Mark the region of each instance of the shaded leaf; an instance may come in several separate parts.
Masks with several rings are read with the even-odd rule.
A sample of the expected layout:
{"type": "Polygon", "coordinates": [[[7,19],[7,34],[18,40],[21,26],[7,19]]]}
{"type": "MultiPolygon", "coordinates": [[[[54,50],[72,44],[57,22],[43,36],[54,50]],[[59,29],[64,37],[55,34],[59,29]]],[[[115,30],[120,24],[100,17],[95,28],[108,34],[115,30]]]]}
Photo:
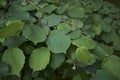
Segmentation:
{"type": "Polygon", "coordinates": [[[63,62],[64,62],[65,58],[64,54],[54,54],[54,52],[51,56],[50,64],[49,65],[54,69],[58,68],[63,62]]]}
{"type": "Polygon", "coordinates": [[[120,79],[120,57],[113,55],[110,56],[104,59],[103,63],[102,64],[102,68],[109,72],[110,73],[114,76],[120,79]]]}

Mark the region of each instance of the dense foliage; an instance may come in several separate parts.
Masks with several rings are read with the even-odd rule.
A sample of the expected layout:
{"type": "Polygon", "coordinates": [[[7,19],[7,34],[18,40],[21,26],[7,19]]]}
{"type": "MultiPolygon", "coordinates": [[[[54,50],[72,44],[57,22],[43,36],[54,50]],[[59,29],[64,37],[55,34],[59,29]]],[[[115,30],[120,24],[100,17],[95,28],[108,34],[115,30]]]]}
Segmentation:
{"type": "Polygon", "coordinates": [[[108,1],[98,0],[0,0],[0,80],[120,80],[120,9],[116,7],[108,1]]]}

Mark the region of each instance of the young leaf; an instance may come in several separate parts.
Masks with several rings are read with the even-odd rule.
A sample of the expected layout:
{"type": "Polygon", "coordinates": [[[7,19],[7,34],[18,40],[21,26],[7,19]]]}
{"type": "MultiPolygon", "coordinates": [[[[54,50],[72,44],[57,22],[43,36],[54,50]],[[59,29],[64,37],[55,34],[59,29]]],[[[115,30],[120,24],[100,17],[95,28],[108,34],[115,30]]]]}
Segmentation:
{"type": "Polygon", "coordinates": [[[48,38],[46,44],[47,42],[48,47],[52,52],[57,53],[66,53],[66,51],[69,47],[71,43],[70,37],[63,32],[65,31],[59,30],[55,30],[51,32],[48,38]]]}
{"type": "Polygon", "coordinates": [[[10,48],[8,49],[4,52],[4,53],[2,57],[2,61],[6,63],[10,66],[11,70],[10,73],[14,75],[16,75],[20,77],[20,72],[24,65],[25,61],[25,57],[23,53],[23,51],[18,48],[10,48]]]}
{"type": "Polygon", "coordinates": [[[29,60],[29,66],[34,70],[32,71],[37,71],[45,69],[46,67],[49,63],[50,57],[50,53],[49,49],[45,47],[41,47],[40,49],[35,49],[32,53],[29,60]]]}
{"type": "Polygon", "coordinates": [[[88,49],[84,47],[81,47],[76,49],[76,54],[75,52],[76,56],[76,57],[79,62],[84,63],[86,64],[90,59],[90,53],[88,49]]]}
{"type": "Polygon", "coordinates": [[[103,63],[102,64],[102,68],[106,70],[113,75],[120,79],[120,57],[113,55],[110,56],[104,59],[103,63]]]}
{"type": "Polygon", "coordinates": [[[24,23],[18,20],[14,20],[12,21],[8,21],[8,23],[7,23],[5,28],[3,28],[0,32],[0,38],[6,38],[10,36],[14,36],[17,31],[21,29],[24,25],[24,23]]]}
{"type": "Polygon", "coordinates": [[[46,36],[43,30],[37,25],[32,25],[34,26],[29,25],[25,25],[23,29],[23,34],[25,37],[26,38],[30,40],[35,44],[39,43],[37,42],[41,42],[45,41],[46,37],[46,36]]]}

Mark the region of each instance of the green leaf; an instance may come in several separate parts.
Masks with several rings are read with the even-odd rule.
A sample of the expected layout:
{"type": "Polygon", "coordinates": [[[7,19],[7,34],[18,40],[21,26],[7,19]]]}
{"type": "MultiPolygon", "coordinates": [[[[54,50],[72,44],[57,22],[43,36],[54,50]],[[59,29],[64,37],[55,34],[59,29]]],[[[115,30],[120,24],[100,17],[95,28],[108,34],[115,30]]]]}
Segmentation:
{"type": "Polygon", "coordinates": [[[101,26],[99,25],[95,26],[92,27],[94,32],[96,35],[100,35],[102,31],[101,28],[101,26]]]}
{"type": "Polygon", "coordinates": [[[9,71],[9,66],[6,64],[2,62],[0,62],[0,76],[3,76],[8,75],[9,71]]]}
{"type": "Polygon", "coordinates": [[[7,2],[6,0],[0,0],[0,7],[5,7],[7,2]]]}
{"type": "Polygon", "coordinates": [[[18,20],[12,20],[14,21],[9,21],[5,24],[7,24],[5,28],[3,28],[0,32],[0,38],[6,38],[10,36],[14,36],[17,31],[21,29],[24,25],[24,23],[18,20]]]}
{"type": "Polygon", "coordinates": [[[90,59],[90,53],[88,49],[84,47],[81,47],[76,49],[76,54],[75,52],[77,60],[82,63],[86,64],[90,59]]]}
{"type": "Polygon", "coordinates": [[[76,39],[80,37],[81,35],[81,30],[76,30],[69,33],[69,34],[71,38],[72,39],[76,39]]]}
{"type": "Polygon", "coordinates": [[[80,38],[72,41],[72,44],[78,46],[76,47],[81,47],[81,46],[85,47],[89,49],[94,49],[96,45],[96,44],[93,39],[88,36],[81,36],[80,38]]]}
{"type": "Polygon", "coordinates": [[[2,57],[2,61],[6,63],[10,66],[11,70],[10,71],[11,74],[16,75],[20,77],[20,72],[22,69],[24,65],[25,61],[25,57],[23,53],[23,51],[18,48],[8,48],[4,53],[2,57]]]}
{"type": "Polygon", "coordinates": [[[6,38],[6,40],[2,43],[4,46],[11,47],[17,47],[22,44],[22,43],[26,41],[24,37],[20,36],[20,37],[13,36],[11,37],[6,38]]]}
{"type": "Polygon", "coordinates": [[[107,46],[103,44],[97,44],[96,48],[93,50],[94,54],[95,54],[100,58],[102,59],[108,56],[113,54],[113,49],[109,46],[107,46]]]}
{"type": "Polygon", "coordinates": [[[72,18],[81,18],[85,17],[85,13],[83,8],[78,6],[72,6],[68,8],[67,12],[68,16],[70,16],[72,18]]]}
{"type": "Polygon", "coordinates": [[[113,75],[120,79],[120,57],[113,55],[110,56],[104,59],[103,63],[102,64],[102,68],[106,70],[113,75]]]}
{"type": "Polygon", "coordinates": [[[57,28],[59,30],[63,30],[67,33],[71,31],[71,27],[66,23],[62,23],[58,25],[57,28]]]}
{"type": "Polygon", "coordinates": [[[69,47],[71,43],[70,37],[63,32],[65,31],[59,30],[55,30],[51,32],[48,38],[46,44],[47,42],[48,47],[52,52],[57,53],[66,53],[66,51],[69,47]]]}
{"type": "Polygon", "coordinates": [[[95,77],[92,79],[90,80],[118,80],[118,79],[106,71],[104,70],[97,70],[95,77]]]}
{"type": "Polygon", "coordinates": [[[74,76],[72,80],[82,80],[80,74],[78,74],[74,76]]]}
{"type": "Polygon", "coordinates": [[[52,14],[50,15],[49,15],[47,20],[48,22],[47,26],[48,25],[50,27],[58,25],[61,21],[61,16],[60,15],[52,14]]]}
{"type": "Polygon", "coordinates": [[[37,25],[25,25],[23,29],[23,34],[25,37],[25,38],[30,40],[35,44],[39,43],[37,42],[41,42],[45,41],[46,37],[46,36],[43,30],[37,25]]]}
{"type": "Polygon", "coordinates": [[[41,12],[48,13],[49,13],[49,14],[57,8],[56,6],[52,4],[53,5],[49,5],[41,9],[41,12]]]}
{"type": "Polygon", "coordinates": [[[29,66],[34,70],[32,71],[37,71],[45,69],[46,67],[49,63],[50,57],[50,53],[49,49],[45,47],[41,47],[41,48],[33,50],[33,51],[30,57],[29,62],[29,66]]]}
{"type": "Polygon", "coordinates": [[[54,70],[60,66],[64,61],[65,59],[65,55],[63,54],[54,54],[54,52],[51,56],[50,64],[49,64],[54,70]]]}
{"type": "Polygon", "coordinates": [[[62,14],[67,10],[68,6],[66,3],[65,5],[58,7],[57,11],[55,11],[59,14],[62,14]]]}
{"type": "Polygon", "coordinates": [[[119,38],[115,38],[117,39],[113,42],[113,46],[115,50],[120,50],[120,37],[119,38]]]}

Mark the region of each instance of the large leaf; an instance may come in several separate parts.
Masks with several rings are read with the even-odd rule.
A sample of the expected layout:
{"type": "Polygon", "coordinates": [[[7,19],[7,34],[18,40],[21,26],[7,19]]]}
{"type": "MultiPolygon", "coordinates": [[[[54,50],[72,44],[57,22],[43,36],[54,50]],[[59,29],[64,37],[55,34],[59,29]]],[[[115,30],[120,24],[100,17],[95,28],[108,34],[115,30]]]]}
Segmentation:
{"type": "Polygon", "coordinates": [[[65,55],[63,54],[54,54],[54,52],[51,56],[50,65],[53,69],[55,69],[59,67],[64,61],[65,59],[65,55]]]}
{"type": "Polygon", "coordinates": [[[25,37],[26,38],[30,40],[35,44],[39,43],[37,42],[41,42],[45,41],[46,37],[45,32],[37,25],[25,25],[23,29],[23,34],[25,37]]]}
{"type": "Polygon", "coordinates": [[[18,20],[14,20],[12,21],[8,21],[5,28],[3,28],[0,32],[0,38],[8,38],[6,37],[11,36],[15,35],[15,33],[23,27],[24,23],[18,20]]]}
{"type": "Polygon", "coordinates": [[[102,64],[102,68],[106,70],[113,75],[119,78],[120,80],[120,57],[113,55],[111,56],[110,56],[104,59],[104,60],[102,64]]]}
{"type": "Polygon", "coordinates": [[[89,80],[118,80],[118,79],[106,71],[104,70],[97,70],[95,77],[89,80]]]}
{"type": "Polygon", "coordinates": [[[90,53],[88,49],[84,47],[81,47],[76,49],[76,54],[75,52],[77,60],[82,63],[87,63],[90,59],[90,53]]]}
{"type": "Polygon", "coordinates": [[[72,44],[78,46],[76,47],[81,47],[81,46],[85,47],[89,49],[94,49],[96,45],[96,44],[93,39],[88,36],[81,36],[81,37],[77,39],[72,41],[72,44]]]}
{"type": "Polygon", "coordinates": [[[41,47],[41,48],[33,50],[33,51],[30,57],[29,62],[29,66],[34,70],[32,71],[37,71],[45,69],[46,67],[49,63],[50,57],[50,53],[49,49],[45,47],[41,47]]]}
{"type": "Polygon", "coordinates": [[[23,51],[18,48],[10,48],[8,49],[7,49],[4,53],[2,57],[2,61],[8,64],[11,68],[10,73],[14,75],[20,76],[20,72],[24,65],[25,61],[25,57],[23,53],[23,51]]]}
{"type": "Polygon", "coordinates": [[[52,52],[57,53],[66,53],[66,51],[69,47],[71,43],[70,37],[63,32],[65,31],[59,30],[55,30],[51,32],[47,40],[47,43],[48,47],[52,52]]]}

